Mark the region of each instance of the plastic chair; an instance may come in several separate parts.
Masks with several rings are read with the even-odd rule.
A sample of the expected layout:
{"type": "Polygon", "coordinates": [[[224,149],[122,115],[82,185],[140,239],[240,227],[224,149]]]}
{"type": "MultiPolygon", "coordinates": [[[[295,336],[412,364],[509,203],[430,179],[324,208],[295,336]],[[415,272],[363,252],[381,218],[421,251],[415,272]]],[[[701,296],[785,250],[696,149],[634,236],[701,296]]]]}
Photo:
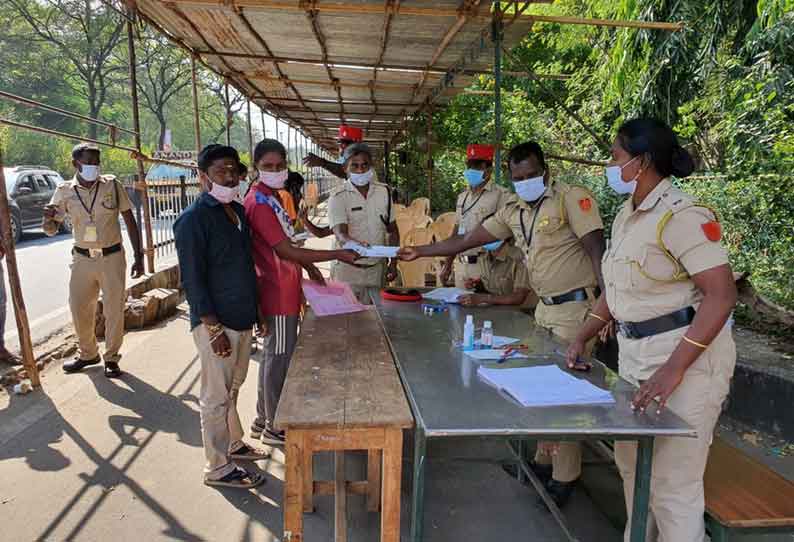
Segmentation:
{"type": "Polygon", "coordinates": [[[456,221],[456,213],[451,212],[440,214],[433,223],[431,227],[437,241],[447,240],[454,232],[456,221]]]}
{"type": "MultiPolygon", "coordinates": [[[[402,286],[407,287],[426,287],[426,275],[436,275],[435,262],[435,258],[421,258],[411,262],[406,262],[402,261],[398,262],[398,271],[401,278],[402,286]]],[[[419,228],[409,231],[405,236],[405,242],[400,244],[404,246],[426,245],[433,242],[433,234],[431,230],[427,228],[419,228]]]]}
{"type": "Polygon", "coordinates": [[[428,216],[430,215],[430,202],[429,198],[425,197],[415,198],[411,203],[410,206],[411,211],[416,215],[421,216],[421,215],[428,216]]]}

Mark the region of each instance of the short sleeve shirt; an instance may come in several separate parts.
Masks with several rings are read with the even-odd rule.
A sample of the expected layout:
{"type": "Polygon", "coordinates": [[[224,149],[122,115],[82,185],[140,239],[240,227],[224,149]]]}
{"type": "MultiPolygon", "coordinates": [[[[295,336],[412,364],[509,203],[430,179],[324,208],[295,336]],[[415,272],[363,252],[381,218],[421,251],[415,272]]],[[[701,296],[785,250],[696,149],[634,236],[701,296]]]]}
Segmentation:
{"type": "Polygon", "coordinates": [[[72,223],[75,246],[86,249],[97,249],[106,248],[121,243],[122,239],[119,215],[131,209],[131,203],[125,188],[114,177],[102,176],[89,188],[82,187],[76,177],[58,186],[51,199],[50,205],[56,206],[60,217],[68,215],[72,223]],[[92,223],[96,229],[96,241],[91,241],[86,231],[92,223]]]}
{"type": "Polygon", "coordinates": [[[693,198],[674,186],[669,179],[664,179],[635,210],[630,197],[624,205],[614,221],[610,246],[605,254],[602,266],[608,305],[613,316],[619,321],[638,322],[661,316],[700,302],[702,295],[688,276],[728,263],[727,252],[719,241],[709,240],[702,226],[717,219],[709,209],[697,205],[693,198]],[[657,226],[669,212],[669,217],[661,238],[673,259],[665,254],[657,239],[657,226]],[[678,272],[683,280],[671,280],[678,272]]]}
{"type": "MultiPolygon", "coordinates": [[[[504,206],[506,202],[511,196],[507,190],[493,182],[489,181],[481,191],[468,189],[458,195],[456,206],[456,220],[457,228],[456,233],[464,235],[475,230],[489,217],[493,215],[504,206]]],[[[479,254],[484,251],[480,246],[461,253],[465,256],[479,254]]]]}
{"type": "Polygon", "coordinates": [[[333,228],[343,224],[348,225],[348,234],[355,239],[374,245],[385,245],[388,237],[387,225],[395,221],[395,214],[392,208],[390,190],[385,184],[375,182],[371,183],[368,189],[366,199],[350,181],[346,181],[340,189],[331,195],[328,206],[328,213],[329,227],[333,228]]]}
{"type": "Polygon", "coordinates": [[[273,209],[264,199],[268,197],[279,197],[275,192],[260,182],[250,190],[244,201],[245,213],[251,230],[253,258],[255,266],[260,309],[265,316],[286,315],[299,315],[302,302],[302,292],[301,288],[302,270],[297,263],[280,258],[274,249],[277,244],[289,239],[273,209]]]}
{"type": "Polygon", "coordinates": [[[495,254],[489,254],[478,259],[478,263],[480,270],[480,276],[484,287],[489,293],[500,296],[510,294],[520,289],[530,289],[528,273],[523,252],[515,246],[509,246],[495,254]]]}
{"type": "Polygon", "coordinates": [[[540,201],[532,205],[515,197],[502,209],[483,224],[490,234],[500,239],[515,238],[515,243],[525,254],[531,288],[540,296],[556,296],[581,288],[593,288],[597,286],[597,278],[591,261],[580,239],[591,232],[604,229],[596,201],[592,194],[585,188],[552,181],[540,201]]]}

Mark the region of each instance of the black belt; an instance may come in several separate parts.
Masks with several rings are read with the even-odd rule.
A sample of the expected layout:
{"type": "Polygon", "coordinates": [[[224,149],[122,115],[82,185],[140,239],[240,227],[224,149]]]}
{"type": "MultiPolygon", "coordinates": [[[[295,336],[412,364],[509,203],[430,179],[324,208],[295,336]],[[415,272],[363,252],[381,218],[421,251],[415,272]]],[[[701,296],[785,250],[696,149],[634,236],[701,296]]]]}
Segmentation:
{"type": "Polygon", "coordinates": [[[460,256],[459,258],[462,263],[469,264],[475,264],[478,262],[479,256],[477,255],[471,255],[469,256],[460,256]]]}
{"type": "MultiPolygon", "coordinates": [[[[587,291],[584,287],[558,296],[544,296],[540,297],[541,301],[546,305],[557,305],[568,302],[577,301],[586,301],[588,297],[587,291]]],[[[597,298],[600,292],[597,287],[593,296],[597,298]]]]}
{"type": "Polygon", "coordinates": [[[630,339],[639,339],[663,333],[684,327],[690,325],[694,318],[696,313],[695,309],[691,306],[666,315],[640,322],[617,322],[619,330],[624,337],[630,339]]]}
{"type": "MultiPolygon", "coordinates": [[[[122,250],[122,244],[118,242],[118,244],[103,248],[101,250],[102,255],[105,256],[118,252],[122,250]]],[[[98,251],[101,249],[86,249],[76,246],[72,249],[77,253],[87,257],[95,257],[91,254],[94,250],[98,251]]]]}

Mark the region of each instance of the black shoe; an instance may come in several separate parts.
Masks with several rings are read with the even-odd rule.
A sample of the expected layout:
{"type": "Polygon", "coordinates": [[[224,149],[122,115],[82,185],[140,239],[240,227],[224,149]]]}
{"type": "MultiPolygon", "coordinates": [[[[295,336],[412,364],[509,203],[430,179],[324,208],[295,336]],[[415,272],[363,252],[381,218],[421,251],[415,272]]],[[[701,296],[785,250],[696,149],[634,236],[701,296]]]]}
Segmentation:
{"type": "Polygon", "coordinates": [[[570,498],[578,481],[576,480],[569,482],[562,482],[552,479],[545,486],[548,493],[559,509],[561,509],[566,505],[570,498]]]}
{"type": "Polygon", "coordinates": [[[79,358],[75,358],[74,360],[64,363],[62,367],[65,373],[75,373],[80,371],[86,367],[91,365],[98,364],[101,360],[99,356],[91,360],[83,360],[79,358]]]}
{"type": "Polygon", "coordinates": [[[108,378],[118,378],[123,374],[117,362],[105,362],[104,375],[108,378]]]}
{"type": "MultiPolygon", "coordinates": [[[[528,464],[530,468],[545,487],[552,478],[552,472],[553,468],[552,465],[546,465],[538,464],[533,461],[528,464]]],[[[519,469],[517,463],[508,463],[502,465],[502,469],[513,478],[518,478],[519,469]]],[[[531,485],[527,478],[523,483],[525,485],[531,485]]]]}
{"type": "Polygon", "coordinates": [[[280,446],[284,445],[285,441],[285,432],[277,432],[271,429],[265,429],[261,434],[260,441],[264,444],[274,446],[280,446]]]}

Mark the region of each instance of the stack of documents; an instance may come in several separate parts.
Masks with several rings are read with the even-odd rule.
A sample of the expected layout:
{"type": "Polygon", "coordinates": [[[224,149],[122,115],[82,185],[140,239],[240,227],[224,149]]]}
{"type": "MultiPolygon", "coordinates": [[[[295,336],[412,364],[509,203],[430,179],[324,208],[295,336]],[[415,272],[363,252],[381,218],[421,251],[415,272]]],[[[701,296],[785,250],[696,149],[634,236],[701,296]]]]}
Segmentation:
{"type": "Polygon", "coordinates": [[[342,249],[351,250],[358,253],[360,256],[370,258],[396,258],[399,247],[395,246],[384,246],[378,245],[368,246],[364,246],[358,243],[349,241],[342,246],[342,249]]]}
{"type": "Polygon", "coordinates": [[[503,392],[525,407],[607,404],[616,403],[611,393],[563,371],[556,364],[543,366],[500,369],[488,368],[481,365],[478,369],[478,374],[483,381],[503,392]]]}
{"type": "Polygon", "coordinates": [[[432,300],[441,301],[448,303],[457,303],[460,296],[471,294],[473,293],[473,291],[459,288],[449,287],[443,287],[441,288],[437,288],[429,292],[422,294],[423,298],[432,300]]]}
{"type": "Polygon", "coordinates": [[[367,310],[367,306],[360,303],[355,296],[347,283],[328,280],[325,286],[315,282],[309,281],[303,281],[302,285],[305,298],[317,316],[325,316],[352,313],[367,310]]]}

